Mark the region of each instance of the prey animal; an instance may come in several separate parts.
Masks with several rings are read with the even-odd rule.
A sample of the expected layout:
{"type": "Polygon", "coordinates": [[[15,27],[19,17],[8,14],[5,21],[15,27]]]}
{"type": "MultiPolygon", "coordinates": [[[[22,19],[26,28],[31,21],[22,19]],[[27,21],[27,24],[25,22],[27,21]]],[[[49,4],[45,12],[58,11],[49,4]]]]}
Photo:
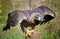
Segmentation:
{"type": "Polygon", "coordinates": [[[6,25],[3,29],[3,31],[7,31],[5,30],[10,29],[10,26],[17,26],[15,25],[20,24],[22,31],[26,33],[26,35],[31,35],[31,33],[36,31],[35,25],[36,27],[39,23],[40,24],[46,23],[56,17],[55,12],[49,8],[45,6],[40,6],[36,8],[31,10],[22,10],[24,11],[20,10],[17,10],[13,11],[8,14],[8,17],[6,25]],[[29,29],[29,27],[30,27],[30,28],[29,29]]]}

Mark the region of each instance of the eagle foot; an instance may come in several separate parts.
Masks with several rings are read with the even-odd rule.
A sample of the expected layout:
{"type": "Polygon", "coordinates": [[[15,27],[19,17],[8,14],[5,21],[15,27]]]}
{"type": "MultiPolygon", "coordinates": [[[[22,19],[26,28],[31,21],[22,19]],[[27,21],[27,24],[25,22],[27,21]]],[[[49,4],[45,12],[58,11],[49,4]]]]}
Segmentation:
{"type": "Polygon", "coordinates": [[[35,29],[34,28],[34,32],[37,32],[39,30],[35,29]]]}
{"type": "Polygon", "coordinates": [[[27,31],[26,36],[29,36],[35,32],[34,30],[29,30],[31,31],[27,31]]]}
{"type": "Polygon", "coordinates": [[[35,30],[31,30],[26,32],[26,36],[29,36],[38,31],[37,29],[33,29],[35,30]]]}

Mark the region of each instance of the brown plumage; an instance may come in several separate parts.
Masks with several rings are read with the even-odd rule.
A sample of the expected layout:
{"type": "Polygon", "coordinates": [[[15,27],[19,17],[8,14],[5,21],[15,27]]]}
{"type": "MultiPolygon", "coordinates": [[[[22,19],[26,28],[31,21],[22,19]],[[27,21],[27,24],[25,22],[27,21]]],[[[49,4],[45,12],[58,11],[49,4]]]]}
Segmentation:
{"type": "Polygon", "coordinates": [[[10,26],[15,26],[17,24],[22,24],[20,25],[23,32],[28,32],[29,30],[28,26],[29,28],[30,26],[32,30],[34,30],[36,25],[38,25],[40,22],[42,24],[47,22],[54,18],[55,18],[56,15],[55,15],[54,11],[49,8],[45,6],[41,6],[37,8],[32,10],[26,10],[22,11],[18,10],[12,12],[8,14],[7,24],[6,25],[3,29],[4,32],[4,30],[7,31],[5,30],[10,29],[10,26]]]}

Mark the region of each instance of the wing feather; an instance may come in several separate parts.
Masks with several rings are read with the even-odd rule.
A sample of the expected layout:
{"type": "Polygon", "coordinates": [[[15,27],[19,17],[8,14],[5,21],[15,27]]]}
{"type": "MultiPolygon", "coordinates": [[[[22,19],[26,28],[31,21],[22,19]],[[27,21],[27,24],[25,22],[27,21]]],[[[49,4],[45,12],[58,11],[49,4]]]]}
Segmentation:
{"type": "Polygon", "coordinates": [[[13,13],[9,13],[9,21],[11,22],[8,22],[12,25],[16,25],[17,23],[21,23],[25,18],[26,20],[26,16],[22,13],[24,12],[17,12],[16,10],[15,14],[13,11],[13,13]]]}
{"type": "Polygon", "coordinates": [[[10,29],[10,26],[14,26],[19,23],[21,23],[25,18],[26,20],[25,14],[24,16],[23,12],[20,12],[14,11],[8,14],[8,16],[7,23],[5,27],[4,26],[3,31],[7,31],[7,29],[10,29]]]}

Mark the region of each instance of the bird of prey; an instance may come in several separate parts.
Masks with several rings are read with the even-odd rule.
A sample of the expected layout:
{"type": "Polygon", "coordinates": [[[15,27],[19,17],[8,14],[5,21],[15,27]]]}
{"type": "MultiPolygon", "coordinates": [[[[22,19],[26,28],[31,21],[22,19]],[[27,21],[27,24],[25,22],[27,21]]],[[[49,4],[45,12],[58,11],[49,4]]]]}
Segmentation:
{"type": "Polygon", "coordinates": [[[7,31],[5,30],[10,29],[10,26],[16,26],[18,24],[22,24],[20,25],[22,30],[22,31],[26,33],[26,35],[30,35],[32,32],[36,31],[35,27],[36,25],[46,23],[56,17],[55,12],[49,8],[45,6],[40,6],[36,8],[31,10],[17,10],[13,11],[8,14],[7,24],[6,25],[3,29],[3,31],[7,31]],[[30,26],[30,30],[29,28],[30,26]]]}

